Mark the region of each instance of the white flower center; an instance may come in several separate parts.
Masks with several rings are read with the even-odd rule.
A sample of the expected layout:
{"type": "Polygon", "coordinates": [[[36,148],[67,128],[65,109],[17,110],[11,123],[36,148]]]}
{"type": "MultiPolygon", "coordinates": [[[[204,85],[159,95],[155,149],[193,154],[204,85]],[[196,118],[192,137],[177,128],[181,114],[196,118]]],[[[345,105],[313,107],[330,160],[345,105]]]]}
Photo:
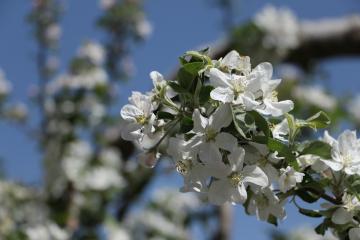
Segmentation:
{"type": "Polygon", "coordinates": [[[244,178],[244,176],[238,172],[235,172],[231,173],[228,177],[229,180],[231,185],[234,187],[236,187],[243,183],[242,182],[244,178]]]}

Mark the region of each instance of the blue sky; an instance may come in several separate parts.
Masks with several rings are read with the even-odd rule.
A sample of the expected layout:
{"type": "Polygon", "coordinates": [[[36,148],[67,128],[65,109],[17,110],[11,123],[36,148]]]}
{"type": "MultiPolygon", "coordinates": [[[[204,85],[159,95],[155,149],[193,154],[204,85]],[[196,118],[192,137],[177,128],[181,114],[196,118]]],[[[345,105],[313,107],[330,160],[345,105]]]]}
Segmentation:
{"type": "MultiPolygon", "coordinates": [[[[133,48],[134,61],[137,69],[133,78],[122,86],[119,90],[120,99],[119,106],[125,102],[131,90],[147,91],[152,86],[147,73],[153,70],[157,70],[165,74],[170,73],[177,64],[177,57],[187,50],[215,41],[224,35],[221,23],[221,12],[206,0],[183,0],[179,1],[159,0],[148,0],[145,4],[145,9],[149,19],[154,28],[153,33],[147,41],[133,48]]],[[[27,97],[29,87],[37,82],[36,68],[34,58],[36,50],[30,29],[25,20],[25,16],[29,12],[31,5],[29,0],[0,0],[0,68],[4,69],[13,86],[13,93],[11,101],[24,101],[33,109],[27,97]]],[[[35,141],[27,136],[15,126],[0,122],[0,155],[3,159],[4,168],[9,178],[30,183],[41,183],[41,168],[40,155],[35,141]]],[[[73,56],[81,42],[88,39],[96,39],[101,41],[104,37],[103,33],[93,24],[100,13],[97,0],[71,0],[66,2],[65,14],[62,19],[63,35],[60,42],[60,48],[61,70],[65,70],[67,61],[73,56]]],[[[317,19],[327,17],[338,17],[349,14],[360,12],[360,4],[358,0],[276,1],[268,1],[258,0],[246,1],[237,1],[236,21],[243,21],[249,18],[269,2],[277,6],[289,6],[300,19],[317,19]]],[[[360,81],[359,77],[360,60],[345,58],[323,62],[320,67],[328,73],[329,80],[326,86],[339,97],[347,93],[360,93],[360,81]]],[[[258,222],[254,217],[244,217],[242,207],[236,207],[236,227],[234,227],[234,239],[247,239],[251,237],[258,240],[267,239],[265,233],[269,229],[267,224],[258,222]]],[[[288,218],[280,227],[288,229],[310,219],[298,215],[295,209],[289,207],[288,218]]],[[[176,176],[170,184],[175,187],[179,186],[179,179],[176,176]]],[[[160,178],[154,186],[165,185],[160,178]]]]}

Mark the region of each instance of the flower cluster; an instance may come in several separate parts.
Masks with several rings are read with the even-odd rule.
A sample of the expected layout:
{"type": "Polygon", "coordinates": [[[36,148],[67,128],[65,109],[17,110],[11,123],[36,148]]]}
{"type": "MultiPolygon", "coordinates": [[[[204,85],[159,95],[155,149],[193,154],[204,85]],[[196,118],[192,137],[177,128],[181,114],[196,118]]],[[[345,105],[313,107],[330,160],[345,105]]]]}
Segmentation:
{"type": "MultiPolygon", "coordinates": [[[[274,166],[285,159],[275,151],[270,151],[266,145],[256,142],[256,138],[261,139],[270,134],[269,128],[260,130],[256,124],[260,121],[266,122],[265,118],[275,118],[279,119],[293,108],[293,102],[289,100],[279,101],[277,97],[276,87],[281,83],[280,79],[272,80],[272,67],[270,63],[262,63],[252,69],[249,57],[240,56],[236,51],[232,51],[223,58],[217,61],[212,61],[206,55],[199,52],[189,52],[182,59],[183,65],[179,72],[177,81],[166,81],[160,73],[154,71],[150,75],[154,84],[154,89],[145,95],[135,91],[129,99],[130,103],[122,108],[121,115],[127,123],[123,129],[123,138],[136,141],[144,148],[148,150],[144,163],[153,166],[157,157],[160,141],[169,135],[167,153],[174,160],[177,171],[184,176],[184,185],[182,191],[196,191],[207,195],[209,201],[215,204],[222,204],[226,202],[241,204],[247,202],[249,211],[264,220],[268,220],[269,216],[273,215],[281,219],[285,217],[282,201],[274,193],[272,184],[273,180],[279,187],[281,191],[286,192],[295,187],[302,180],[303,174],[296,171],[289,164],[277,170],[274,166]]],[[[273,134],[280,137],[281,128],[277,127],[273,134]]]]}
{"type": "Polygon", "coordinates": [[[0,183],[0,230],[0,235],[6,239],[19,239],[40,240],[44,239],[65,240],[69,239],[69,235],[67,231],[63,229],[52,221],[51,221],[47,213],[49,211],[43,203],[43,197],[41,193],[34,189],[11,182],[1,180],[0,183]]]}
{"type": "Polygon", "coordinates": [[[337,235],[347,234],[353,240],[359,233],[357,189],[360,172],[360,143],[355,133],[347,130],[336,141],[326,132],[322,139],[311,141],[298,141],[303,128],[320,129],[328,126],[331,122],[325,112],[319,112],[307,119],[297,119],[289,113],[294,107],[292,100],[278,100],[276,88],[282,80],[272,78],[273,69],[271,63],[261,63],[252,69],[249,57],[241,56],[235,51],[230,52],[223,58],[214,61],[203,51],[198,52],[190,51],[180,58],[181,65],[175,81],[166,80],[158,71],[150,73],[155,88],[147,93],[133,92],[128,104],[121,109],[121,115],[125,122],[122,131],[122,137],[127,140],[134,141],[145,151],[139,158],[144,165],[153,167],[162,154],[170,156],[177,171],[183,176],[184,182],[181,192],[197,192],[211,203],[219,205],[227,202],[244,205],[247,214],[255,215],[261,220],[276,224],[278,219],[283,220],[286,216],[284,206],[289,199],[298,207],[300,213],[313,217],[324,217],[324,221],[315,229],[319,233],[324,233],[327,228],[335,229],[337,235]],[[327,200],[323,210],[303,209],[296,201],[297,197],[310,204],[320,199],[327,200]]]}

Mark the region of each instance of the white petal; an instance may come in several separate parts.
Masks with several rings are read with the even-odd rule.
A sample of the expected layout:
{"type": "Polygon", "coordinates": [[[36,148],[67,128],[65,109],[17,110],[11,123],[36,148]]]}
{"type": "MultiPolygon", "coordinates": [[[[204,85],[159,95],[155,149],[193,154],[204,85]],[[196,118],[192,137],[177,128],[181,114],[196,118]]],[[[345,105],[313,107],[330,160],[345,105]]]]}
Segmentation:
{"type": "Polygon", "coordinates": [[[194,132],[203,132],[206,127],[208,124],[208,119],[202,116],[199,110],[197,109],[195,109],[193,115],[194,128],[193,129],[194,132]]]}
{"type": "Polygon", "coordinates": [[[235,149],[228,155],[228,158],[231,168],[232,171],[240,171],[243,169],[243,165],[244,161],[245,151],[243,148],[239,147],[235,149]]]}
{"type": "Polygon", "coordinates": [[[142,137],[141,128],[142,126],[136,123],[127,123],[129,124],[124,124],[121,130],[121,137],[125,140],[130,141],[137,140],[142,137]]]}
{"type": "Polygon", "coordinates": [[[271,115],[275,117],[281,116],[282,115],[292,110],[294,106],[293,102],[291,100],[287,100],[279,102],[272,102],[268,100],[270,99],[264,99],[265,109],[258,108],[257,111],[263,114],[267,115],[271,115]]]}
{"type": "Polygon", "coordinates": [[[323,139],[322,140],[327,143],[331,145],[333,145],[331,144],[338,142],[327,132],[329,131],[325,130],[323,139]]]}
{"type": "Polygon", "coordinates": [[[238,52],[234,50],[232,50],[221,60],[221,64],[226,66],[230,68],[231,69],[237,69],[241,61],[241,58],[238,52]]]}
{"type": "Polygon", "coordinates": [[[165,81],[162,74],[156,71],[152,71],[150,74],[150,78],[152,79],[154,87],[155,87],[160,84],[164,81],[165,81]]]}
{"type": "Polygon", "coordinates": [[[243,173],[245,176],[243,181],[245,182],[249,182],[259,186],[265,187],[268,186],[269,182],[267,177],[265,173],[257,166],[253,165],[251,166],[245,166],[243,170],[243,173]]]}
{"type": "Polygon", "coordinates": [[[226,127],[232,122],[232,115],[230,107],[228,104],[223,104],[218,107],[218,108],[215,112],[215,113],[211,115],[209,119],[209,123],[211,126],[211,128],[218,132],[219,132],[221,128],[226,127]]]}
{"type": "Polygon", "coordinates": [[[352,219],[352,214],[345,209],[341,207],[334,212],[331,219],[333,223],[338,224],[345,224],[351,221],[352,219]]]}
{"type": "Polygon", "coordinates": [[[349,239],[352,240],[360,240],[360,228],[353,228],[349,230],[349,239]]]}
{"type": "Polygon", "coordinates": [[[215,139],[216,145],[220,148],[231,152],[237,145],[237,140],[234,136],[229,133],[224,132],[220,132],[216,137],[215,139]]]}
{"type": "Polygon", "coordinates": [[[228,74],[223,73],[223,72],[216,68],[211,68],[209,72],[209,80],[212,86],[213,85],[215,87],[231,87],[231,86],[228,81],[230,80],[230,75],[228,74]]]}
{"type": "Polygon", "coordinates": [[[247,192],[245,187],[244,184],[241,184],[236,188],[231,189],[231,198],[232,202],[236,203],[240,203],[241,204],[245,202],[247,198],[247,192]]]}
{"type": "Polygon", "coordinates": [[[272,67],[271,63],[265,62],[263,63],[261,63],[255,67],[252,71],[252,72],[260,75],[264,78],[267,79],[271,79],[273,71],[273,67],[272,67]]]}
{"type": "Polygon", "coordinates": [[[343,164],[339,162],[337,162],[333,160],[327,160],[319,159],[323,162],[329,167],[333,170],[335,171],[339,171],[343,168],[343,164]]]}
{"type": "Polygon", "coordinates": [[[211,98],[214,100],[216,100],[224,103],[228,103],[232,102],[234,98],[234,94],[232,90],[230,88],[226,87],[217,87],[211,91],[210,94],[211,98]]]}
{"type": "Polygon", "coordinates": [[[200,145],[199,150],[199,159],[205,163],[210,162],[221,162],[222,160],[221,154],[218,148],[215,144],[214,142],[208,142],[200,145]]]}
{"type": "Polygon", "coordinates": [[[345,130],[338,138],[339,149],[341,153],[345,155],[350,153],[352,150],[357,148],[358,146],[357,141],[356,132],[348,130],[345,130]]]}
{"type": "Polygon", "coordinates": [[[142,111],[133,105],[129,104],[126,104],[121,110],[121,115],[124,120],[133,121],[134,121],[136,116],[140,116],[144,114],[142,111]]]}
{"type": "Polygon", "coordinates": [[[217,180],[212,182],[210,188],[209,187],[208,198],[209,202],[216,205],[221,205],[228,201],[230,199],[231,189],[231,185],[229,184],[227,179],[222,179],[224,180],[217,180]]]}

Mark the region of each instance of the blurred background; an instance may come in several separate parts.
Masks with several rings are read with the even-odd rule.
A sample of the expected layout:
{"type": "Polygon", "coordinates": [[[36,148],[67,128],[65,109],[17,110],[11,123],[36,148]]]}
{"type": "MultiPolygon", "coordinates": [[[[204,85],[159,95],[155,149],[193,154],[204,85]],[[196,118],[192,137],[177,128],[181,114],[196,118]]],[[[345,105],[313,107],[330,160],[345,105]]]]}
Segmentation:
{"type": "Polygon", "coordinates": [[[330,132],[335,135],[346,128],[357,129],[360,125],[360,2],[356,0],[276,1],[197,0],[170,1],[164,0],[145,1],[135,0],[48,0],[18,1],[2,0],[0,4],[0,148],[1,166],[0,203],[0,239],[226,239],[322,239],[309,230],[321,222],[301,215],[294,206],[287,205],[287,219],[276,227],[268,223],[258,221],[255,216],[247,216],[241,206],[229,207],[232,212],[227,233],[221,232],[221,212],[218,208],[201,203],[196,195],[177,193],[182,181],[169,159],[164,158],[156,169],[146,169],[138,165],[135,157],[138,152],[133,144],[120,139],[121,120],[119,114],[121,106],[125,104],[132,91],[148,91],[153,86],[148,73],[155,69],[170,78],[178,63],[178,57],[188,50],[199,50],[208,46],[213,57],[218,59],[232,48],[251,57],[253,66],[262,61],[274,63],[276,76],[284,79],[279,98],[291,98],[296,102],[295,115],[302,119],[323,108],[331,117],[334,124],[330,132]]]}

